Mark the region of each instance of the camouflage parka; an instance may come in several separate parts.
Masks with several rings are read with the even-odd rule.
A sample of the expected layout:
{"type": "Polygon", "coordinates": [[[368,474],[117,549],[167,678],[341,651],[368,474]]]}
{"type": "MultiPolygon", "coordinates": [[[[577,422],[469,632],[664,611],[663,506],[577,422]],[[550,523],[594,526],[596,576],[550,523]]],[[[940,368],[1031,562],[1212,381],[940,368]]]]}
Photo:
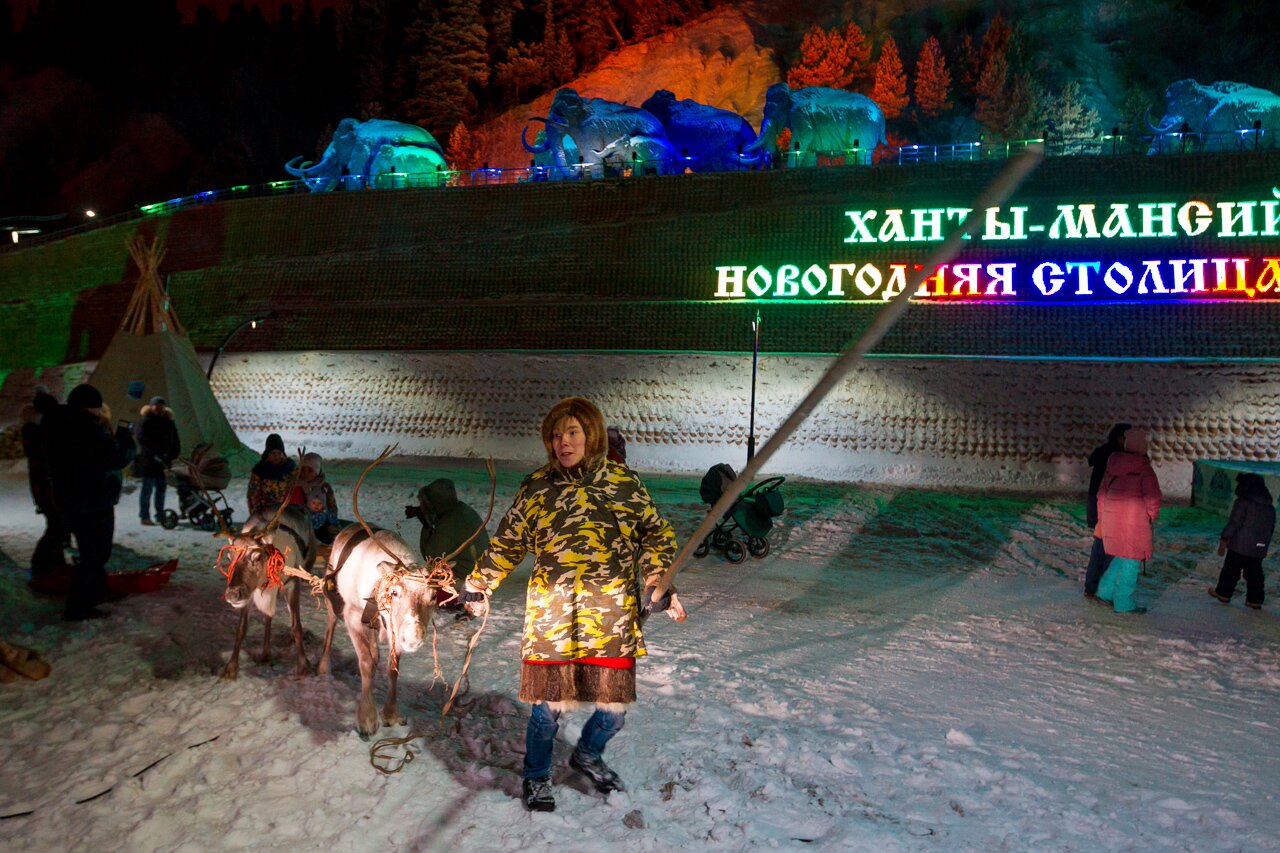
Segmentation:
{"type": "Polygon", "coordinates": [[[603,459],[567,473],[549,464],[526,478],[470,578],[473,587],[494,591],[531,550],[536,556],[527,591],[522,660],[569,661],[589,657],[632,658],[646,655],[638,617],[642,584],[654,584],[676,556],[676,538],[670,525],[659,512],[638,477],[627,466],[603,459]]]}

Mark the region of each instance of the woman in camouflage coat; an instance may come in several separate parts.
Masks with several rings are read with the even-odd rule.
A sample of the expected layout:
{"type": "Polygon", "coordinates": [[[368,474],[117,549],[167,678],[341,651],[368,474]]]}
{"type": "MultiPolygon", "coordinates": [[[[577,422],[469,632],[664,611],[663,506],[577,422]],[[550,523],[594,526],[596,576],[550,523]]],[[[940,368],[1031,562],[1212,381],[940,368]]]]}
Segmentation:
{"type": "Polygon", "coordinates": [[[541,431],[549,462],[526,479],[466,584],[467,611],[477,616],[487,611],[489,596],[531,550],[536,555],[527,591],[519,699],[533,704],[527,735],[523,800],[528,809],[542,811],[555,809],[550,779],[553,743],[562,710],[589,704],[596,707],[569,762],[603,793],[624,789],[621,780],[601,759],[607,741],[622,728],[627,706],[635,700],[635,659],[646,654],[641,631],[641,612],[682,611],[672,593],[654,602],[651,592],[676,554],[676,540],[670,524],[661,516],[639,478],[627,466],[607,460],[606,422],[597,407],[581,397],[563,399],[545,417],[541,431]]]}

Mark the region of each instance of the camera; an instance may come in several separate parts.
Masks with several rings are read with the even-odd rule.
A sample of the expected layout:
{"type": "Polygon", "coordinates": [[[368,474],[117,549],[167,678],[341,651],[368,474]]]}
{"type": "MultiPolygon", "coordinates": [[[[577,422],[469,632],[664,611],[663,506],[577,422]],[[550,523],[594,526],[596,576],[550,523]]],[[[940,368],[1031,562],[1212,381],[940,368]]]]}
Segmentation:
{"type": "Polygon", "coordinates": [[[405,511],[405,519],[421,518],[421,510],[419,506],[415,505],[405,505],[404,509],[405,511]]]}

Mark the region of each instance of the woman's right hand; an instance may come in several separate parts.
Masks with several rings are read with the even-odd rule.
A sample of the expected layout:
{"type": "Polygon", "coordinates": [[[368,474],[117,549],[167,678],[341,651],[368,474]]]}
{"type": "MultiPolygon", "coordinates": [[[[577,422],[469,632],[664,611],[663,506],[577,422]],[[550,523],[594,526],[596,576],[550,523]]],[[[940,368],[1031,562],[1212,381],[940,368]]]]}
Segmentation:
{"type": "Polygon", "coordinates": [[[486,615],[489,609],[489,597],[488,593],[473,586],[469,579],[464,585],[464,592],[463,596],[464,608],[469,615],[475,618],[481,618],[486,615]]]}

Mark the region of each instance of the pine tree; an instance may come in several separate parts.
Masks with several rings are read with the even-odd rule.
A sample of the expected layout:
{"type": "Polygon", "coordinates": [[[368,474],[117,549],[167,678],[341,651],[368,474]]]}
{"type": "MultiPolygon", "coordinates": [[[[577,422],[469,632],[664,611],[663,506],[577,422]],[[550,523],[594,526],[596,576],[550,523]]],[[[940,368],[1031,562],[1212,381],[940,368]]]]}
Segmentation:
{"type": "Polygon", "coordinates": [[[464,122],[458,122],[449,136],[446,150],[451,169],[461,171],[469,171],[477,168],[481,165],[478,153],[475,147],[473,137],[464,122]]]}
{"type": "Polygon", "coordinates": [[[387,62],[389,34],[386,0],[354,0],[348,10],[345,27],[356,75],[355,95],[363,118],[375,117],[383,112],[389,96],[391,70],[387,62]]]}
{"type": "Polygon", "coordinates": [[[848,69],[852,77],[852,84],[846,87],[867,94],[870,90],[876,67],[871,62],[871,46],[864,32],[855,21],[849,20],[843,33],[844,48],[848,58],[848,69]]]}
{"type": "Polygon", "coordinates": [[[524,92],[547,85],[548,77],[544,54],[540,46],[521,42],[507,50],[505,60],[497,64],[493,73],[493,82],[503,94],[504,101],[522,103],[524,92]]]}
{"type": "Polygon", "coordinates": [[[880,106],[886,120],[896,119],[902,113],[908,102],[906,78],[896,43],[891,35],[884,40],[876,67],[873,89],[871,99],[880,106]]]}
{"type": "Polygon", "coordinates": [[[1055,140],[1063,144],[1063,153],[1076,153],[1087,148],[1089,144],[1087,140],[1093,139],[1098,133],[1100,120],[1099,113],[1088,104],[1082,97],[1078,83],[1071,81],[1064,84],[1058,96],[1050,101],[1046,116],[1046,123],[1055,140]]]}
{"type": "Polygon", "coordinates": [[[852,82],[853,76],[849,69],[849,57],[843,37],[836,31],[828,32],[815,24],[806,33],[802,40],[799,61],[788,70],[787,83],[792,89],[810,86],[822,86],[834,88],[845,88],[852,82]]]}
{"type": "Polygon", "coordinates": [[[981,74],[981,58],[970,34],[966,33],[963,37],[960,48],[959,79],[959,94],[970,101],[976,99],[978,81],[981,74]]]}
{"type": "Polygon", "coordinates": [[[577,55],[567,33],[561,26],[550,24],[545,32],[541,47],[542,63],[546,71],[548,85],[558,86],[574,78],[577,70],[577,55]]]}
{"type": "Polygon", "coordinates": [[[914,84],[916,102],[925,117],[935,118],[952,107],[950,96],[951,78],[938,39],[931,36],[922,46],[920,58],[917,63],[914,84]]]}
{"type": "Polygon", "coordinates": [[[417,17],[410,30],[411,62],[415,82],[404,106],[410,120],[438,134],[473,115],[477,105],[472,89],[484,86],[489,79],[487,36],[479,10],[479,0],[447,0],[439,4],[433,0],[420,0],[417,17]]]}
{"type": "Polygon", "coordinates": [[[1006,96],[1007,72],[1007,59],[1003,51],[993,55],[983,64],[982,73],[976,88],[976,116],[979,124],[987,132],[998,138],[1006,138],[1009,123],[1008,102],[1006,96]]]}
{"type": "Polygon", "coordinates": [[[858,82],[866,83],[875,71],[870,61],[871,49],[861,28],[853,21],[849,21],[843,31],[836,29],[829,31],[815,25],[807,32],[802,41],[800,60],[788,70],[787,83],[792,87],[819,86],[849,90],[858,82]]]}
{"type": "Polygon", "coordinates": [[[1007,102],[1007,125],[1005,129],[1008,139],[1018,139],[1039,137],[1044,130],[1046,119],[1046,94],[1044,90],[1029,73],[1023,72],[1014,76],[1008,91],[1007,102]]]}

